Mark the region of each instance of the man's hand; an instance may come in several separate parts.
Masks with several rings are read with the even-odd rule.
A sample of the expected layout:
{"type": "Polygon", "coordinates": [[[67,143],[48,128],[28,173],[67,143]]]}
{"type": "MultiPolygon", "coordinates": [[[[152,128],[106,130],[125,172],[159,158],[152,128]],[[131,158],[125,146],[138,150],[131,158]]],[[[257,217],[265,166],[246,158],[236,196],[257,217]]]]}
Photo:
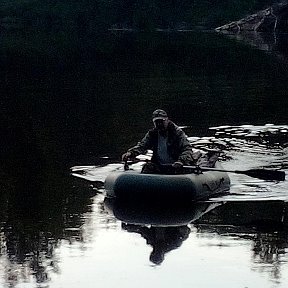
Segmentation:
{"type": "Polygon", "coordinates": [[[179,161],[177,161],[173,163],[172,166],[173,167],[176,169],[181,169],[183,167],[183,163],[179,161]]]}
{"type": "Polygon", "coordinates": [[[131,152],[127,152],[123,154],[122,157],[122,161],[126,161],[132,158],[132,153],[131,152]]]}

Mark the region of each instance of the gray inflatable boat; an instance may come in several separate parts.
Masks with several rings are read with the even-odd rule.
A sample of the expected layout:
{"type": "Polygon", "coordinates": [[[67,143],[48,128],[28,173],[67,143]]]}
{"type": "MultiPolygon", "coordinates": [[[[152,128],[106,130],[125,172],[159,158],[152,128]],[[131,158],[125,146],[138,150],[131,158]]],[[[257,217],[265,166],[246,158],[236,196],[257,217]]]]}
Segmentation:
{"type": "MultiPolygon", "coordinates": [[[[193,201],[204,200],[216,195],[228,193],[230,188],[230,180],[228,174],[225,172],[213,171],[205,171],[199,174],[194,173],[174,175],[152,174],[141,174],[140,172],[130,171],[118,172],[113,172],[107,176],[104,185],[107,197],[113,197],[131,199],[138,199],[178,201],[190,200],[193,201]]],[[[216,163],[215,167],[220,169],[223,167],[218,163],[216,163]]]]}

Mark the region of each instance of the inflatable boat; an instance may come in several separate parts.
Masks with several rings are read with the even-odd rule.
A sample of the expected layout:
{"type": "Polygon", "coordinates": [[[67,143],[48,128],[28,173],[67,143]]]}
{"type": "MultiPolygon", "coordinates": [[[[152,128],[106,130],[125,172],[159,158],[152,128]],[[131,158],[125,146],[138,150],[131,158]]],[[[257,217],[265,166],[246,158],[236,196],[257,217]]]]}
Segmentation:
{"type": "MultiPolygon", "coordinates": [[[[172,175],[154,174],[143,174],[129,170],[128,171],[118,172],[113,172],[107,176],[104,185],[107,197],[112,197],[130,199],[136,199],[178,201],[190,200],[193,201],[204,200],[216,195],[229,193],[230,181],[228,174],[226,172],[212,171],[204,171],[201,173],[192,173],[172,175]]],[[[216,163],[215,167],[220,169],[223,167],[218,163],[216,163]]]]}

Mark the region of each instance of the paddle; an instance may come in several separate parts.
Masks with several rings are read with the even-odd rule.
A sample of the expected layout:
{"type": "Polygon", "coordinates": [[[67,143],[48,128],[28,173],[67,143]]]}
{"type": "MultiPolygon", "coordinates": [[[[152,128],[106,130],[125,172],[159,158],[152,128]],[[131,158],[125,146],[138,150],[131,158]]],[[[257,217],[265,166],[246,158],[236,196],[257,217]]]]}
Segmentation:
{"type": "Polygon", "coordinates": [[[243,174],[251,177],[258,178],[264,180],[273,180],[284,181],[285,179],[285,172],[283,171],[274,170],[260,169],[239,170],[229,170],[214,168],[207,167],[189,166],[184,165],[183,168],[193,169],[197,171],[212,171],[227,172],[239,174],[243,174]]]}
{"type": "MultiPolygon", "coordinates": [[[[246,175],[254,178],[258,178],[264,180],[270,180],[285,181],[285,173],[286,172],[277,170],[261,169],[238,170],[228,170],[216,168],[206,167],[194,166],[190,166],[184,165],[183,168],[198,171],[211,171],[226,172],[246,175]]],[[[129,162],[133,163],[137,163],[134,161],[125,161],[124,164],[124,169],[125,171],[129,170],[129,162]]],[[[165,164],[162,166],[171,166],[171,164],[165,164]]]]}

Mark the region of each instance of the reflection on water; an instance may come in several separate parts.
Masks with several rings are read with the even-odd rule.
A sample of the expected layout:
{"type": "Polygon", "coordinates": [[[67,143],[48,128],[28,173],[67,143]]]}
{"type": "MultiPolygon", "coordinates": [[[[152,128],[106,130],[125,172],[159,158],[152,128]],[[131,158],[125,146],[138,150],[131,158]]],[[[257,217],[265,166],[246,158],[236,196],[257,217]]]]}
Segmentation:
{"type": "MultiPolygon", "coordinates": [[[[93,287],[87,282],[93,274],[93,280],[101,281],[105,285],[115,284],[132,286],[116,272],[122,264],[133,273],[144,273],[148,278],[145,283],[149,284],[149,279],[151,263],[164,268],[158,271],[160,278],[170,274],[166,269],[176,269],[174,263],[183,263],[183,269],[205,262],[206,271],[212,273],[215,263],[212,259],[218,259],[222,265],[245,269],[251,265],[251,271],[246,274],[247,279],[252,281],[258,275],[267,275],[285,287],[287,266],[288,228],[287,203],[282,201],[251,201],[205,202],[165,207],[151,203],[126,203],[104,198],[102,194],[94,194],[89,183],[75,180],[72,186],[66,184],[61,188],[67,190],[66,197],[52,198],[41,204],[45,213],[39,214],[37,221],[31,221],[25,207],[17,215],[11,209],[1,221],[1,246],[0,264],[3,272],[1,282],[13,287],[26,282],[30,288],[36,283],[58,288],[60,282],[66,287],[72,280],[93,287]],[[111,264],[114,270],[114,277],[103,280],[102,276],[111,271],[111,264]],[[243,260],[235,263],[235,257],[243,260]],[[150,266],[145,264],[149,258],[150,266]],[[57,209],[49,210],[56,205],[57,209]],[[222,249],[219,255],[217,249],[222,249]]],[[[212,285],[213,277],[203,279],[207,286],[212,285]]],[[[191,284],[184,272],[179,275],[191,284]]],[[[226,279],[218,280],[217,285],[221,285],[226,279]]],[[[193,279],[197,276],[198,271],[195,267],[193,279]]],[[[233,271],[232,276],[238,278],[237,273],[233,271]]],[[[1,212],[6,210],[2,202],[1,212]]],[[[264,278],[262,284],[268,283],[264,278]]]]}
{"type": "Polygon", "coordinates": [[[198,202],[196,203],[192,202],[184,203],[182,202],[177,204],[168,203],[151,199],[151,201],[142,201],[140,202],[123,200],[106,198],[104,203],[105,205],[105,209],[114,215],[119,220],[128,224],[151,225],[161,227],[182,226],[187,225],[221,204],[221,203],[198,202]]]}
{"type": "Polygon", "coordinates": [[[147,245],[153,246],[150,256],[150,261],[159,266],[164,260],[165,254],[172,250],[179,248],[183,242],[188,238],[190,231],[188,225],[201,217],[221,204],[222,203],[207,203],[203,202],[195,203],[167,204],[150,201],[149,203],[137,202],[134,201],[130,202],[106,198],[105,201],[105,206],[116,218],[122,222],[122,229],[126,231],[140,234],[146,241],[147,245]]]}
{"type": "Polygon", "coordinates": [[[249,31],[247,32],[243,31],[238,33],[222,33],[227,37],[235,40],[241,42],[248,44],[255,48],[271,53],[277,56],[282,63],[288,63],[288,56],[286,46],[287,48],[287,33],[269,33],[253,32],[249,31]]]}
{"type": "MultiPolygon", "coordinates": [[[[264,126],[243,125],[245,126],[231,126],[215,127],[211,129],[215,132],[216,139],[221,142],[221,148],[226,156],[225,167],[228,169],[249,169],[254,168],[275,169],[283,171],[287,174],[288,152],[287,147],[287,125],[276,125],[268,124],[264,126]]],[[[243,195],[242,200],[247,199],[262,199],[287,200],[286,192],[288,188],[286,182],[265,181],[239,175],[231,174],[231,180],[233,184],[231,188],[232,193],[240,195],[239,201],[243,195]]],[[[231,197],[236,201],[237,195],[231,197]]]]}
{"type": "Polygon", "coordinates": [[[188,237],[191,229],[187,226],[165,227],[157,227],[153,226],[149,227],[123,223],[121,228],[129,232],[138,233],[145,239],[147,244],[152,246],[152,250],[149,258],[152,263],[159,265],[164,261],[165,254],[172,250],[176,249],[180,247],[183,241],[185,241],[188,237]]]}
{"type": "Polygon", "coordinates": [[[107,200],[110,213],[112,211],[116,218],[122,222],[122,228],[126,231],[140,234],[146,241],[147,245],[151,245],[152,249],[149,260],[158,265],[164,261],[165,254],[174,249],[178,249],[181,245],[188,237],[191,231],[190,227],[197,227],[197,233],[206,235],[210,233],[212,235],[216,233],[224,237],[231,237],[235,240],[240,239],[248,239],[252,241],[253,245],[252,251],[255,263],[273,263],[279,258],[280,254],[286,254],[285,248],[288,248],[288,237],[287,239],[288,224],[287,203],[280,201],[256,201],[217,203],[210,202],[196,203],[189,205],[173,206],[162,208],[153,204],[148,207],[138,203],[126,203],[121,201],[105,199],[107,200]],[[167,213],[167,211],[175,211],[175,214],[167,213]],[[183,208],[180,213],[181,206],[183,208]]]}
{"type": "Polygon", "coordinates": [[[236,241],[241,239],[245,239],[251,241],[251,250],[252,270],[262,274],[268,273],[273,280],[281,285],[283,275],[281,272],[283,266],[287,265],[288,237],[288,224],[287,203],[280,201],[249,201],[247,202],[228,202],[227,205],[222,206],[211,214],[206,215],[195,225],[198,233],[209,234],[216,234],[222,237],[233,239],[236,241]]]}
{"type": "MultiPolygon", "coordinates": [[[[83,237],[81,228],[85,220],[82,213],[87,213],[90,209],[91,199],[87,197],[90,189],[86,189],[85,197],[77,195],[78,190],[71,185],[71,181],[66,179],[58,178],[58,182],[41,182],[44,186],[31,187],[30,194],[25,193],[19,194],[20,189],[14,193],[7,194],[3,193],[7,197],[6,201],[1,201],[1,212],[5,215],[1,216],[0,261],[1,270],[4,271],[3,277],[5,278],[4,282],[10,287],[16,287],[19,283],[28,282],[42,284],[49,283],[51,273],[59,273],[59,260],[55,255],[55,251],[61,244],[62,239],[66,239],[71,245],[74,241],[83,242],[83,237]]],[[[36,186],[36,181],[32,183],[36,186]]]]}

